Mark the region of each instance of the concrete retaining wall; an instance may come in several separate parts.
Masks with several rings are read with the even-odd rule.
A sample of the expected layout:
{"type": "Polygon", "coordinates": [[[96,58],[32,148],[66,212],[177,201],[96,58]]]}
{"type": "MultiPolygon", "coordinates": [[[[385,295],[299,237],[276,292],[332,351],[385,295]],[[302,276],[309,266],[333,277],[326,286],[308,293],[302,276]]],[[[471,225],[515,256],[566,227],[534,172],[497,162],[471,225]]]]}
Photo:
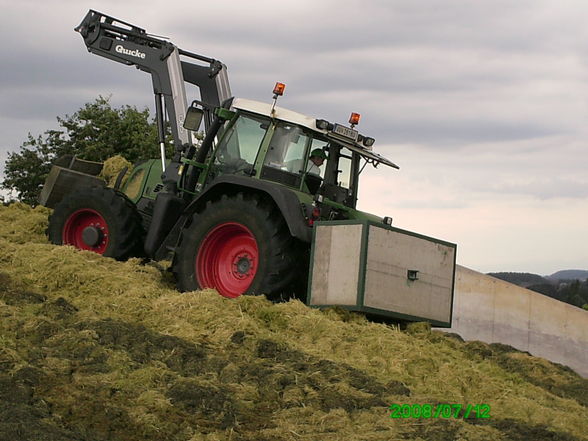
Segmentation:
{"type": "Polygon", "coordinates": [[[458,265],[456,272],[452,327],[442,331],[455,332],[467,340],[478,340],[490,343],[497,342],[506,344],[540,357],[569,366],[581,375],[588,378],[588,311],[578,308],[543,295],[469,269],[458,265]]]}

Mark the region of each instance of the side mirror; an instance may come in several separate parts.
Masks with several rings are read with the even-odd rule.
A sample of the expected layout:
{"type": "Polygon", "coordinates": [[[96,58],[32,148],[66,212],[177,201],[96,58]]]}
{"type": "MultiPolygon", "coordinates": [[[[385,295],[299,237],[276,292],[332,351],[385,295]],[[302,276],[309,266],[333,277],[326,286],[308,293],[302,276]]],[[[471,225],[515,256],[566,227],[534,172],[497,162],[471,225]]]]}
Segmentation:
{"type": "Polygon", "coordinates": [[[201,124],[204,112],[203,110],[195,107],[189,107],[187,111],[183,125],[184,128],[193,131],[198,131],[201,124]]]}

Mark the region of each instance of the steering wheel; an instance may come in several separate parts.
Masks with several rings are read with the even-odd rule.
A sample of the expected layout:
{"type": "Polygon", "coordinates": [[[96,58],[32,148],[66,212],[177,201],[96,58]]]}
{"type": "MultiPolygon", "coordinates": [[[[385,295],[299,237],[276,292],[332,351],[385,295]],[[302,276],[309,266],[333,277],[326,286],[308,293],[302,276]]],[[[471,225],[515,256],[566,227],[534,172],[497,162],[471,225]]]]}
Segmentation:
{"type": "Polygon", "coordinates": [[[239,172],[246,171],[250,171],[252,166],[246,161],[240,158],[230,158],[222,163],[222,169],[224,173],[231,174],[235,174],[239,172]]]}

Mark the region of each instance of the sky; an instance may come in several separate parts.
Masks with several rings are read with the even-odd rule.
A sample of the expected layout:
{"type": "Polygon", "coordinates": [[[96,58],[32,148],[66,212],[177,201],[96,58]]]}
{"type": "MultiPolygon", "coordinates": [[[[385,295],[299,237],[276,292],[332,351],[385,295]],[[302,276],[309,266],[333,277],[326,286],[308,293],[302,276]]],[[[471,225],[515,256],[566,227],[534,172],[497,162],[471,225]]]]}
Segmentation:
{"type": "Polygon", "coordinates": [[[270,103],[276,80],[287,84],[279,106],[331,121],[346,123],[351,112],[361,113],[360,132],[376,138],[375,150],[400,166],[400,170],[369,167],[362,173],[359,208],[383,216],[393,216],[395,226],[458,244],[458,263],[481,272],[518,271],[547,275],[562,269],[588,269],[588,124],[588,3],[580,0],[462,0],[268,1],[262,0],[211,2],[172,0],[154,5],[149,2],[85,0],[0,1],[0,65],[0,174],[8,151],[17,151],[30,133],[35,136],[57,127],[56,117],[71,114],[100,95],[111,97],[111,104],[153,108],[151,81],[148,74],[88,53],[79,34],[72,30],[91,8],[168,38],[182,49],[219,59],[227,65],[233,95],[270,103]]]}

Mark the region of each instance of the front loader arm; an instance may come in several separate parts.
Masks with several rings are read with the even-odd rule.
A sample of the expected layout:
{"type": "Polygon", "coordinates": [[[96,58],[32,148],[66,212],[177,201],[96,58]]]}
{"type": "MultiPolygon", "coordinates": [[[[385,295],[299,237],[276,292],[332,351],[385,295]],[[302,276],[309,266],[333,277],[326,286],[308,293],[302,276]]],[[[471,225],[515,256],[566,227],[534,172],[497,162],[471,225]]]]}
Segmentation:
{"type": "MultiPolygon", "coordinates": [[[[163,98],[170,123],[176,150],[180,150],[183,145],[192,143],[189,132],[183,128],[183,120],[187,107],[187,101],[184,80],[199,87],[202,100],[214,106],[218,106],[231,95],[226,67],[220,61],[181,50],[167,40],[150,35],[143,29],[90,9],[81,24],[74,29],[81,34],[88,49],[92,53],[126,65],[134,65],[139,69],[151,74],[158,112],[158,120],[164,121],[162,102],[163,98]],[[205,64],[200,65],[180,60],[181,55],[205,64]]],[[[205,121],[208,127],[212,117],[205,121]]]]}

